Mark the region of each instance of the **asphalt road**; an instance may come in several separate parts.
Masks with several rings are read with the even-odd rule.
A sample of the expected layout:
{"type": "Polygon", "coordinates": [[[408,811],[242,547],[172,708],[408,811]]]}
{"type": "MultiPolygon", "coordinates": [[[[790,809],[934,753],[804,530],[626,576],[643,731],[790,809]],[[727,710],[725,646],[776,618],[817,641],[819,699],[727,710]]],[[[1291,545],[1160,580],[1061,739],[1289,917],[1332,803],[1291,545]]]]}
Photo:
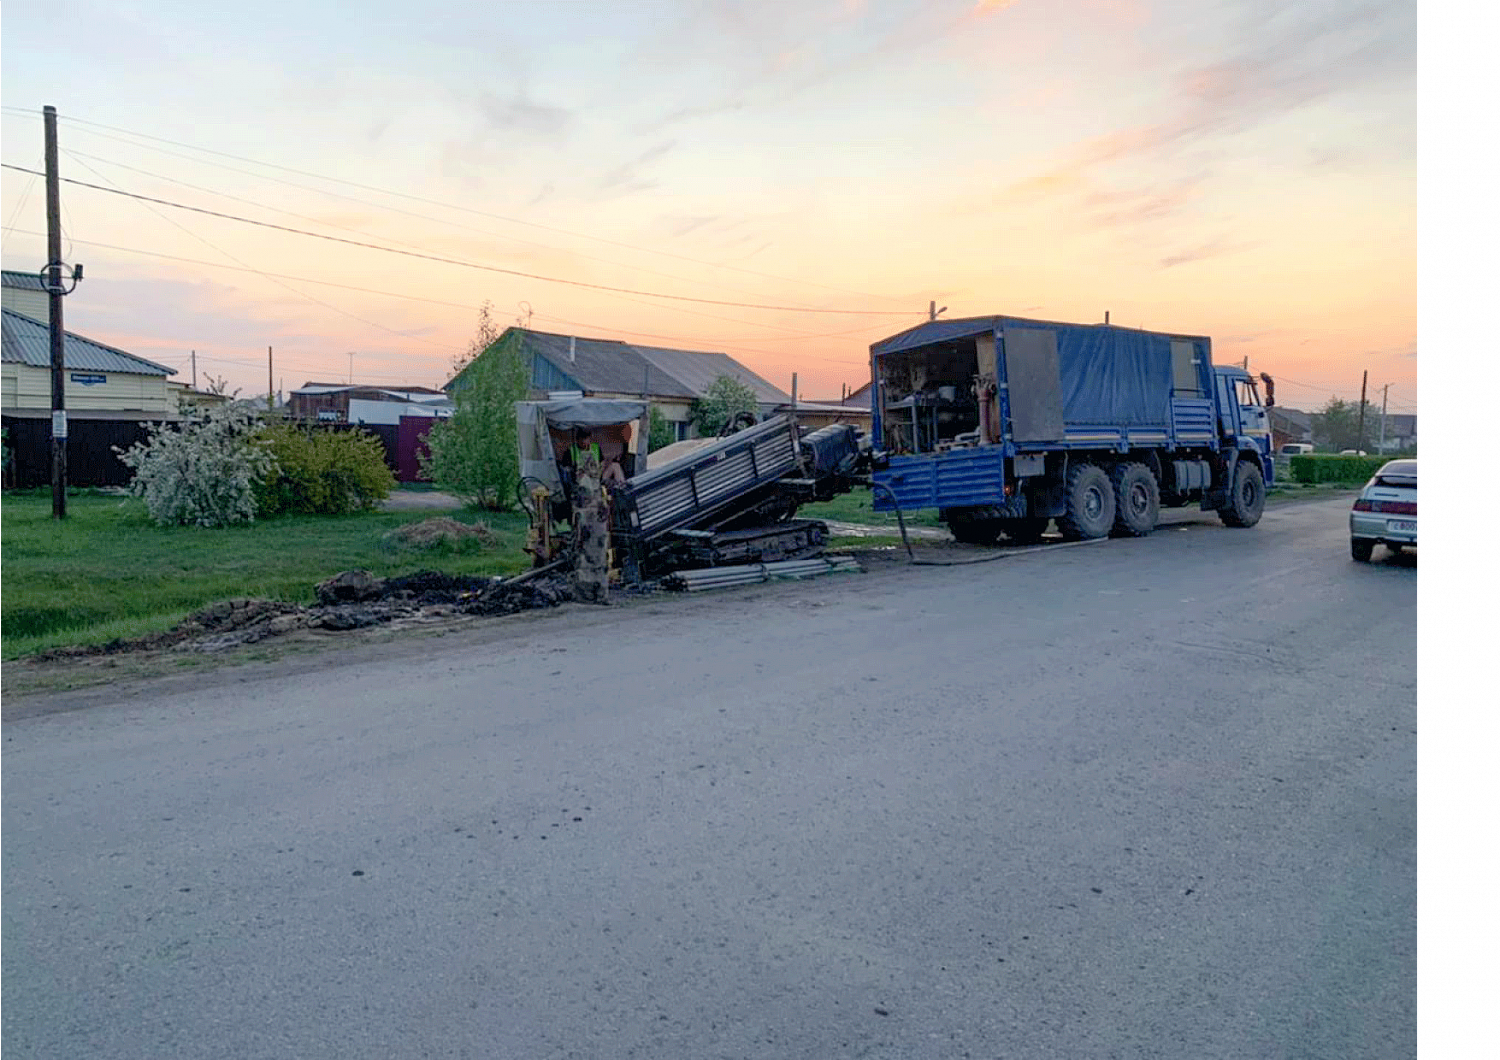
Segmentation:
{"type": "Polygon", "coordinates": [[[1233,532],[1203,519],[1144,539],[1048,550],[972,567],[890,569],[807,584],[502,620],[460,643],[433,641],[380,659],[144,696],[13,721],[4,726],[3,1044],[6,1057],[649,1057],[1384,1058],[1416,1055],[1416,559],[1349,560],[1343,499],[1273,509],[1257,529],[1233,532]]]}

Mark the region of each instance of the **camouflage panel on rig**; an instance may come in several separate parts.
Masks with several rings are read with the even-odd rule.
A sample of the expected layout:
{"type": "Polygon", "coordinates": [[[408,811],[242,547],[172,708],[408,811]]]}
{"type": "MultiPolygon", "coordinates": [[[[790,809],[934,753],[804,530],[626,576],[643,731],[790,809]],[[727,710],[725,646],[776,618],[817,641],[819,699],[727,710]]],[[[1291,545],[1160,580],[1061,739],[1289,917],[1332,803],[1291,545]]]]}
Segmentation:
{"type": "Polygon", "coordinates": [[[577,467],[573,506],[573,547],[574,561],[572,578],[575,595],[580,600],[599,603],[607,603],[610,577],[610,523],[608,498],[602,481],[600,464],[597,454],[591,452],[583,455],[577,467]]]}

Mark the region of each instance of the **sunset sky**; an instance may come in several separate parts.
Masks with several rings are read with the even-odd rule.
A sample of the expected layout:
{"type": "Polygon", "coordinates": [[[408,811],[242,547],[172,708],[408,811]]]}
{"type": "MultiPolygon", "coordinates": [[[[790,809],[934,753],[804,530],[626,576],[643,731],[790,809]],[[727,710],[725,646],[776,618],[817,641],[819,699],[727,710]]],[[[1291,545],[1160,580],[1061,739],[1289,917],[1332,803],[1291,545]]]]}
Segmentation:
{"type": "MultiPolygon", "coordinates": [[[[60,23],[47,5],[6,4],[3,19],[3,161],[40,169],[43,104],[59,108],[62,176],[267,222],[470,264],[447,264],[284,233],[64,184],[66,258],[86,264],[86,280],[65,306],[69,328],[181,369],[223,375],[248,393],[266,389],[265,347],[274,346],[278,385],[347,378],[376,383],[441,385],[486,299],[503,325],[526,313],[540,329],[730,353],[784,389],[797,371],[804,397],[831,397],[866,380],[868,344],[923,319],[930,299],[957,316],[999,313],[1133,326],[1212,335],[1217,356],[1277,376],[1280,403],[1313,410],[1333,396],[1357,397],[1365,369],[1374,401],[1387,383],[1391,411],[1416,412],[1416,9],[1413,0],[805,0],[801,2],[431,3],[207,5],[163,0],[75,0],[60,23]],[[678,300],[590,289],[577,283],[680,296],[678,300]]],[[[42,180],[3,170],[4,267],[33,272],[46,262],[42,180]]]]}

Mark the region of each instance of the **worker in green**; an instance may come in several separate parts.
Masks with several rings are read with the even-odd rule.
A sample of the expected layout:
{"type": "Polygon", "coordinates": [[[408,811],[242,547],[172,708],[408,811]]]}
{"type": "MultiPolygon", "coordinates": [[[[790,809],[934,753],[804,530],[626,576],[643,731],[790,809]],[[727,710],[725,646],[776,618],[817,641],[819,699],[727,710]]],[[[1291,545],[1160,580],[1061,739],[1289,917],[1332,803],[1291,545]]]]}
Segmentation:
{"type": "Polygon", "coordinates": [[[576,429],[574,443],[570,450],[570,455],[574,468],[579,470],[583,465],[583,460],[586,455],[591,455],[595,462],[602,462],[600,446],[592,440],[591,432],[586,428],[576,429]]]}

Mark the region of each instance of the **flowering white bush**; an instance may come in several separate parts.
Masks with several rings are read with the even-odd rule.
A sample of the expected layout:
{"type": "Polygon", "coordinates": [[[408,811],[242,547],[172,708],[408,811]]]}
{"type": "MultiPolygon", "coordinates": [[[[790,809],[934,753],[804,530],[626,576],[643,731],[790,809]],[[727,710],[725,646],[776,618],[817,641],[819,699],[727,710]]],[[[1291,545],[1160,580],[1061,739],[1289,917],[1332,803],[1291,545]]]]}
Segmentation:
{"type": "Polygon", "coordinates": [[[131,491],[144,498],[150,517],[159,524],[219,527],[253,520],[256,510],[254,483],[275,469],[275,459],[254,436],[259,421],[249,403],[234,402],[207,410],[193,420],[179,425],[163,424],[153,429],[149,439],[126,450],[115,449],[122,462],[135,471],[131,491]]]}

